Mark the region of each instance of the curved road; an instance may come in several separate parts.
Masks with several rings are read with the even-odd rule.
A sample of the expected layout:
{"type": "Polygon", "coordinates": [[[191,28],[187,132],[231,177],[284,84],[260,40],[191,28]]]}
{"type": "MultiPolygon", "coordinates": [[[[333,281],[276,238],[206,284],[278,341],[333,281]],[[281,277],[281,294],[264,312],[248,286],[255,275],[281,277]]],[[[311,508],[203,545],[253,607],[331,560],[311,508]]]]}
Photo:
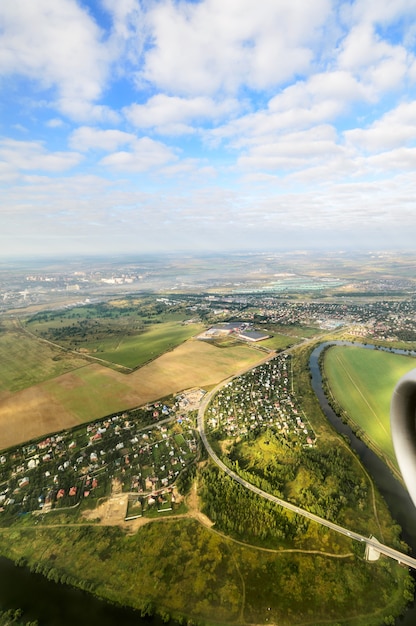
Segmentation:
{"type": "Polygon", "coordinates": [[[212,398],[218,391],[236,376],[224,380],[204,397],[199,408],[197,421],[198,425],[198,430],[202,441],[209,455],[216,465],[222,469],[228,476],[246,488],[266,499],[335,531],[357,541],[365,543],[380,553],[390,557],[416,570],[416,559],[378,542],[377,539],[367,537],[336,524],[297,506],[268,493],[253,485],[228,468],[215,453],[208,440],[205,432],[204,423],[205,412],[208,405],[212,398]]]}

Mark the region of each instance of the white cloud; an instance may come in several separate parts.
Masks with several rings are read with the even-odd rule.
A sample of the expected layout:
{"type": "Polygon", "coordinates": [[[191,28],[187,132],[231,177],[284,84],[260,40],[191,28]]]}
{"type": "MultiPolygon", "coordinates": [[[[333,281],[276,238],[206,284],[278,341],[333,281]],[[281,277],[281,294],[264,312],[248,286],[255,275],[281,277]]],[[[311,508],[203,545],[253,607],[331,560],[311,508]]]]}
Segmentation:
{"type": "Polygon", "coordinates": [[[35,81],[44,89],[52,88],[56,89],[58,96],[57,100],[62,103],[62,110],[69,114],[69,108],[64,106],[66,102],[73,101],[92,102],[100,96],[107,77],[109,58],[109,51],[102,42],[102,33],[87,11],[73,0],[61,0],[52,2],[48,0],[37,0],[33,3],[22,0],[0,3],[0,72],[3,76],[17,74],[35,81]]]}
{"type": "Polygon", "coordinates": [[[409,18],[416,15],[416,6],[413,0],[357,0],[345,7],[355,21],[361,21],[378,24],[388,24],[393,23],[402,18],[408,18],[403,20],[402,26],[406,31],[412,24],[409,18]]]}
{"type": "Polygon", "coordinates": [[[131,134],[115,129],[103,130],[84,126],[74,130],[69,139],[69,144],[71,148],[82,152],[90,150],[103,150],[109,152],[116,150],[121,146],[134,143],[137,139],[135,135],[131,134]]]}
{"type": "Polygon", "coordinates": [[[337,136],[334,128],[328,125],[314,127],[306,131],[284,134],[274,140],[256,145],[251,149],[248,155],[242,156],[238,159],[238,163],[241,167],[251,170],[276,170],[281,172],[301,168],[310,168],[315,162],[335,158],[342,150],[336,143],[337,136]]]}
{"type": "Polygon", "coordinates": [[[237,110],[240,105],[233,99],[227,99],[217,102],[207,96],[201,96],[193,98],[186,98],[157,94],[151,98],[144,104],[133,104],[125,108],[123,112],[130,123],[139,128],[154,128],[166,134],[178,134],[195,131],[186,122],[206,120],[216,120],[237,110]]]}
{"type": "Polygon", "coordinates": [[[414,225],[416,146],[416,102],[412,102],[416,81],[415,42],[416,0],[314,0],[261,0],[98,0],[11,0],[0,4],[0,71],[6,91],[3,105],[11,135],[35,140],[0,139],[0,179],[6,183],[2,192],[2,216],[8,211],[11,233],[15,208],[27,219],[27,235],[43,233],[43,215],[51,236],[69,232],[74,238],[107,233],[101,249],[110,249],[117,235],[153,242],[163,223],[172,224],[168,239],[196,247],[210,233],[212,241],[227,242],[229,225],[233,224],[233,242],[250,241],[248,231],[269,237],[274,245],[276,233],[299,229],[307,238],[309,230],[366,229],[371,221],[387,224],[386,233],[398,215],[414,225]],[[86,172],[100,172],[102,176],[70,176],[66,171],[84,159],[86,172]],[[76,123],[70,128],[65,115],[76,123]],[[44,132],[45,142],[37,141],[44,132]]]}
{"type": "MultiPolygon", "coordinates": [[[[104,8],[112,18],[112,22],[111,33],[109,39],[109,43],[116,56],[116,53],[125,64],[126,61],[133,65],[138,63],[143,50],[145,39],[146,22],[145,17],[145,9],[141,7],[140,0],[106,0],[102,0],[102,4],[104,8]]],[[[123,75],[125,71],[122,63],[118,63],[117,72],[123,75]]]]}
{"type": "Polygon", "coordinates": [[[41,142],[33,141],[18,141],[11,139],[2,139],[0,142],[0,158],[10,166],[18,170],[41,170],[53,172],[60,172],[71,168],[75,166],[82,160],[82,156],[78,153],[74,152],[48,152],[41,142]]]}
{"type": "Polygon", "coordinates": [[[368,128],[357,128],[346,131],[345,134],[346,142],[351,146],[367,152],[378,152],[407,145],[416,141],[416,101],[408,103],[403,103],[380,118],[372,123],[368,128]]]}
{"type": "Polygon", "coordinates": [[[1,181],[7,184],[16,181],[18,177],[18,173],[17,173],[15,168],[11,166],[11,164],[0,159],[0,181],[1,181]]]}
{"type": "Polygon", "coordinates": [[[153,5],[147,13],[147,26],[151,35],[151,43],[145,54],[144,66],[138,77],[172,93],[181,94],[211,94],[219,90],[230,93],[234,92],[242,85],[247,85],[255,89],[262,89],[277,85],[299,73],[309,71],[312,55],[311,46],[319,36],[319,30],[329,15],[330,5],[329,0],[317,0],[312,3],[306,3],[302,0],[262,0],[261,8],[250,0],[207,0],[195,4],[166,0],[153,5]]]}
{"type": "Polygon", "coordinates": [[[83,99],[60,98],[55,104],[61,113],[78,122],[82,122],[109,123],[114,124],[120,122],[120,115],[110,107],[106,105],[95,104],[83,99]]]}
{"type": "Polygon", "coordinates": [[[401,147],[390,151],[373,155],[367,158],[367,164],[377,171],[377,170],[385,174],[392,171],[405,172],[405,171],[414,172],[416,168],[416,148],[401,147]]]}
{"type": "Polygon", "coordinates": [[[124,151],[116,152],[102,159],[99,164],[110,167],[120,171],[133,172],[141,172],[159,168],[160,167],[176,160],[177,158],[173,151],[164,144],[153,140],[147,137],[143,137],[134,143],[130,152],[124,151]]]}
{"type": "Polygon", "coordinates": [[[52,118],[46,122],[46,126],[50,128],[58,128],[63,126],[64,124],[63,120],[58,118],[52,118]]]}
{"type": "Polygon", "coordinates": [[[259,143],[270,142],[271,138],[279,136],[293,130],[313,128],[334,120],[357,101],[370,99],[370,92],[353,77],[351,73],[344,71],[330,71],[315,74],[306,81],[300,81],[286,88],[269,100],[267,107],[241,117],[215,129],[207,134],[213,141],[227,138],[235,149],[259,143]]]}
{"type": "Polygon", "coordinates": [[[377,94],[381,91],[396,89],[400,86],[411,67],[415,57],[409,53],[404,46],[391,44],[377,35],[373,25],[369,23],[363,22],[352,28],[342,43],[338,59],[339,67],[353,73],[363,82],[377,94]]]}

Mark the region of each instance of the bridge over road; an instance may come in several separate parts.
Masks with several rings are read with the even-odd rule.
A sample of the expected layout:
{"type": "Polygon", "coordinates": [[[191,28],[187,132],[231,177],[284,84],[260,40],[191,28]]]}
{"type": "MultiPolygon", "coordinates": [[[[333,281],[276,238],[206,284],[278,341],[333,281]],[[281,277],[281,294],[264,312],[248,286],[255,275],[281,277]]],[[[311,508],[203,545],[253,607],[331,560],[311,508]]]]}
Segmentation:
{"type": "Polygon", "coordinates": [[[350,530],[314,514],[293,504],[268,493],[253,485],[228,468],[215,453],[208,440],[205,431],[205,411],[213,396],[232,379],[227,379],[218,385],[204,397],[198,411],[198,428],[201,439],[209,455],[216,465],[222,469],[228,476],[246,488],[264,498],[276,503],[281,506],[331,529],[339,533],[347,536],[354,540],[364,543],[378,552],[416,570],[416,559],[390,547],[380,543],[374,538],[365,536],[350,530]]]}

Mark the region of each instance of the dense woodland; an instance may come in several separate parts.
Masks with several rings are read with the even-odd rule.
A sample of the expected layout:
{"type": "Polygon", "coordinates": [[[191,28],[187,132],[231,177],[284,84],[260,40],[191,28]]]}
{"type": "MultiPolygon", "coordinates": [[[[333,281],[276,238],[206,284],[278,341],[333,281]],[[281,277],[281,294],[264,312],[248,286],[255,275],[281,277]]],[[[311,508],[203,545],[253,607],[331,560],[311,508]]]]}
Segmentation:
{"type": "Polygon", "coordinates": [[[199,475],[200,493],[203,505],[203,510],[215,524],[217,529],[247,542],[263,543],[278,545],[285,540],[291,541],[302,536],[309,523],[306,518],[287,513],[279,506],[250,492],[242,486],[231,479],[223,472],[216,467],[209,465],[202,470],[199,475]]]}

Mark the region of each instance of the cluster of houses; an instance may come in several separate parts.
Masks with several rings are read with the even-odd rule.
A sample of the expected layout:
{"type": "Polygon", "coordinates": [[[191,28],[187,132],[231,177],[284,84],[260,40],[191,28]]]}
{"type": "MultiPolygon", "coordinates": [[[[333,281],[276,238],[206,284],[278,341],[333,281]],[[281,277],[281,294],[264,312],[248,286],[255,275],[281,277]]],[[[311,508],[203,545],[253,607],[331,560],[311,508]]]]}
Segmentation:
{"type": "Polygon", "coordinates": [[[316,436],[305,415],[301,413],[297,406],[291,389],[292,385],[290,367],[290,356],[285,354],[279,356],[268,362],[255,368],[246,374],[235,378],[226,385],[216,396],[210,404],[207,411],[207,420],[208,428],[212,431],[220,431],[228,437],[247,437],[253,432],[268,428],[273,430],[276,434],[290,440],[291,444],[312,447],[316,441],[316,436]]]}
{"type": "Polygon", "coordinates": [[[83,499],[96,499],[110,494],[112,481],[117,477],[126,492],[151,496],[170,486],[187,464],[194,460],[197,449],[195,435],[189,416],[181,414],[173,407],[159,402],[143,408],[105,418],[69,431],[61,432],[0,453],[0,515],[9,514],[14,515],[34,511],[46,512],[55,509],[78,506],[83,499]]]}

